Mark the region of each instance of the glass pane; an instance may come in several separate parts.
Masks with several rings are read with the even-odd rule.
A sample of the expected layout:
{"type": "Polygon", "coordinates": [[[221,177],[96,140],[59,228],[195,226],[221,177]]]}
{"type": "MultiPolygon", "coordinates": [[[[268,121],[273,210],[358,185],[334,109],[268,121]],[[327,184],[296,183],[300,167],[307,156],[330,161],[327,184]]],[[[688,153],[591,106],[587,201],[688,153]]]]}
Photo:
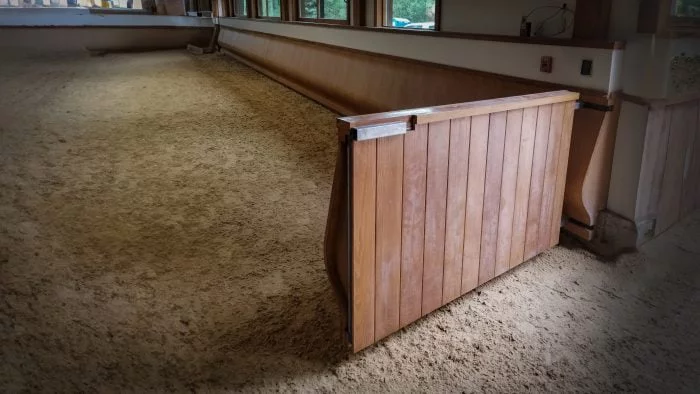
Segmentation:
{"type": "Polygon", "coordinates": [[[264,17],[281,17],[280,6],[280,0],[259,0],[258,5],[259,3],[259,16],[264,17]]]}
{"type": "Polygon", "coordinates": [[[389,22],[392,27],[435,30],[435,10],[436,0],[392,0],[388,3],[390,8],[389,13],[390,20],[389,22]]]}
{"type": "Polygon", "coordinates": [[[321,0],[321,18],[327,19],[348,20],[348,5],[347,0],[321,0]]]}
{"type": "Polygon", "coordinates": [[[234,0],[236,1],[236,5],[235,16],[242,17],[246,17],[248,16],[247,5],[247,0],[234,0]]]}
{"type": "Polygon", "coordinates": [[[676,0],[673,8],[672,13],[674,16],[683,17],[700,18],[700,0],[676,0]]]}
{"type": "Polygon", "coordinates": [[[317,18],[317,8],[318,0],[300,0],[300,17],[305,18],[317,18]]]}

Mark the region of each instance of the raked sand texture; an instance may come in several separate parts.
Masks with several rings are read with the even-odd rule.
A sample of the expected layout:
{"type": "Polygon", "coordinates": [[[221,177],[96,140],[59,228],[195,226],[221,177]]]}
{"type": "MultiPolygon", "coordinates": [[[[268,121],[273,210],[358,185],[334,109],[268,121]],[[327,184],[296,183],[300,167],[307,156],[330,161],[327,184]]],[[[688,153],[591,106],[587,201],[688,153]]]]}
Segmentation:
{"type": "Polygon", "coordinates": [[[345,392],[554,392],[587,391],[693,392],[700,387],[700,214],[690,218],[639,253],[622,257],[616,263],[604,263],[578,248],[557,247],[357,355],[349,355],[342,342],[341,315],[324,270],[322,246],[336,147],[335,114],[222,55],[195,56],[183,51],[49,58],[5,53],[0,64],[0,392],[186,392],[260,391],[345,392]]]}

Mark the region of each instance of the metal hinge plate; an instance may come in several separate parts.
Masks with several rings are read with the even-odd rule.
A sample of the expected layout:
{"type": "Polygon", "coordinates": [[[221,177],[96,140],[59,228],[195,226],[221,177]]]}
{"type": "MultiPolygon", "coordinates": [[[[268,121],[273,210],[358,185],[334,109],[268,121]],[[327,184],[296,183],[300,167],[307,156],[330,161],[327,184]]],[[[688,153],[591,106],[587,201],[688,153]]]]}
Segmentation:
{"type": "Polygon", "coordinates": [[[398,122],[394,123],[390,123],[352,129],[353,140],[361,141],[406,134],[409,130],[406,122],[398,122]]]}

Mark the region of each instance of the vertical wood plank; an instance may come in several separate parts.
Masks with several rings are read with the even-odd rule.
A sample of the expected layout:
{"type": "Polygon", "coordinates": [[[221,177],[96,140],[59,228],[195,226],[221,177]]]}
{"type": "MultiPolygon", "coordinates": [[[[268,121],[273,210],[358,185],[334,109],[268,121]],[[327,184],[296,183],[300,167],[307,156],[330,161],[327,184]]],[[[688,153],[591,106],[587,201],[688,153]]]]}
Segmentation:
{"type": "Polygon", "coordinates": [[[659,206],[655,232],[657,236],[669,228],[680,219],[684,171],[687,150],[688,136],[687,128],[690,118],[689,109],[686,104],[679,104],[671,107],[669,112],[671,117],[670,124],[670,130],[668,148],[661,186],[661,193],[659,199],[659,206]]]}
{"type": "Polygon", "coordinates": [[[545,170],[544,185],[542,191],[542,200],[538,230],[539,230],[537,253],[544,251],[549,248],[551,240],[551,231],[559,231],[559,226],[553,229],[552,217],[554,210],[557,174],[557,167],[559,163],[560,144],[564,118],[564,103],[559,103],[552,106],[545,170]]]}
{"type": "Polygon", "coordinates": [[[518,165],[523,117],[523,110],[508,111],[506,122],[506,133],[504,149],[503,166],[503,176],[501,184],[500,203],[500,214],[498,222],[498,239],[496,255],[495,272],[496,276],[505,272],[509,269],[510,265],[511,246],[518,171],[518,165]]]}
{"type": "Polygon", "coordinates": [[[700,114],[698,114],[700,101],[696,101],[689,109],[691,113],[687,127],[688,139],[686,158],[686,167],[683,185],[683,191],[681,209],[682,217],[690,214],[696,207],[697,192],[700,181],[700,158],[698,154],[700,151],[700,141],[698,136],[700,128],[700,114]]]}
{"type": "Polygon", "coordinates": [[[471,118],[452,119],[450,127],[447,203],[444,274],[442,303],[446,304],[461,295],[462,268],[464,237],[464,227],[466,212],[466,204],[470,130],[471,118]]]}
{"type": "Polygon", "coordinates": [[[565,104],[564,108],[563,121],[559,151],[559,163],[557,167],[556,186],[554,200],[554,209],[552,213],[552,217],[549,247],[553,247],[559,243],[561,221],[562,215],[568,163],[571,141],[575,108],[575,103],[571,102],[565,104]]]}
{"type": "Polygon", "coordinates": [[[401,282],[400,305],[400,326],[405,326],[421,317],[424,243],[426,185],[428,125],[419,125],[414,132],[405,135],[404,146],[403,204],[402,229],[401,282]]]}
{"type": "Polygon", "coordinates": [[[375,289],[375,253],[376,173],[376,140],[354,142],[352,149],[352,230],[353,272],[352,295],[353,305],[352,309],[353,343],[354,350],[357,351],[372,344],[375,339],[374,333],[375,327],[374,321],[375,289]]]}
{"type": "Polygon", "coordinates": [[[667,152],[670,129],[671,112],[670,108],[663,107],[661,108],[652,108],[648,115],[643,154],[640,172],[637,203],[635,210],[635,221],[641,221],[648,220],[656,217],[658,212],[658,202],[660,197],[661,185],[667,152]]]}
{"type": "Polygon", "coordinates": [[[489,132],[487,154],[487,163],[485,181],[484,202],[482,224],[482,236],[480,252],[479,284],[483,284],[495,276],[495,266],[498,238],[498,227],[500,207],[500,194],[502,186],[503,165],[507,112],[499,112],[490,114],[489,132]]]}
{"type": "Polygon", "coordinates": [[[546,161],[552,106],[550,105],[545,105],[538,108],[538,113],[532,169],[529,204],[528,211],[524,260],[528,260],[535,256],[538,252],[538,246],[539,226],[542,197],[542,189],[544,184],[546,161]]]}
{"type": "Polygon", "coordinates": [[[425,235],[424,258],[422,313],[423,316],[442,306],[442,298],[444,263],[447,191],[450,126],[449,121],[429,123],[428,139],[427,180],[425,224],[425,235]]]}
{"type": "Polygon", "coordinates": [[[489,115],[472,116],[470,135],[469,160],[465,228],[465,235],[463,257],[462,282],[462,295],[478,286],[480,253],[484,199],[484,192],[488,144],[489,124],[490,119],[489,115]]]}
{"type": "Polygon", "coordinates": [[[377,139],[376,233],[375,306],[375,341],[380,339],[394,332],[399,329],[401,253],[403,168],[404,140],[403,135],[377,139]]]}
{"type": "Polygon", "coordinates": [[[510,268],[513,268],[524,261],[524,256],[528,214],[531,180],[538,112],[538,107],[524,109],[520,145],[520,152],[518,160],[518,170],[513,225],[513,230],[510,255],[510,268]]]}

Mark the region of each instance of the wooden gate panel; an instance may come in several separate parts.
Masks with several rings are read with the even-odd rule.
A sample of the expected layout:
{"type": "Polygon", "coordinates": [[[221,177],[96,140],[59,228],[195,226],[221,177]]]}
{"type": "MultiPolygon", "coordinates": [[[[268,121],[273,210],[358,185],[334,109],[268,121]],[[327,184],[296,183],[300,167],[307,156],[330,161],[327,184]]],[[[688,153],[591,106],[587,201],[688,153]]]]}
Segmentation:
{"type": "MultiPolygon", "coordinates": [[[[334,186],[333,218],[342,218],[343,209],[349,213],[349,220],[329,220],[329,230],[339,234],[327,236],[326,255],[339,261],[328,265],[330,276],[350,271],[348,289],[348,333],[355,352],[368,346],[552,246],[558,240],[575,100],[579,95],[569,92],[549,93],[422,109],[340,119],[341,146],[350,146],[347,167],[339,159],[334,186]],[[338,265],[346,260],[338,257],[344,249],[338,225],[347,222],[350,246],[347,271],[338,265]],[[339,198],[338,194],[344,181],[349,183],[348,199],[339,198]],[[343,201],[350,206],[340,207],[343,201]]],[[[335,288],[344,281],[331,278],[335,288]]]]}

